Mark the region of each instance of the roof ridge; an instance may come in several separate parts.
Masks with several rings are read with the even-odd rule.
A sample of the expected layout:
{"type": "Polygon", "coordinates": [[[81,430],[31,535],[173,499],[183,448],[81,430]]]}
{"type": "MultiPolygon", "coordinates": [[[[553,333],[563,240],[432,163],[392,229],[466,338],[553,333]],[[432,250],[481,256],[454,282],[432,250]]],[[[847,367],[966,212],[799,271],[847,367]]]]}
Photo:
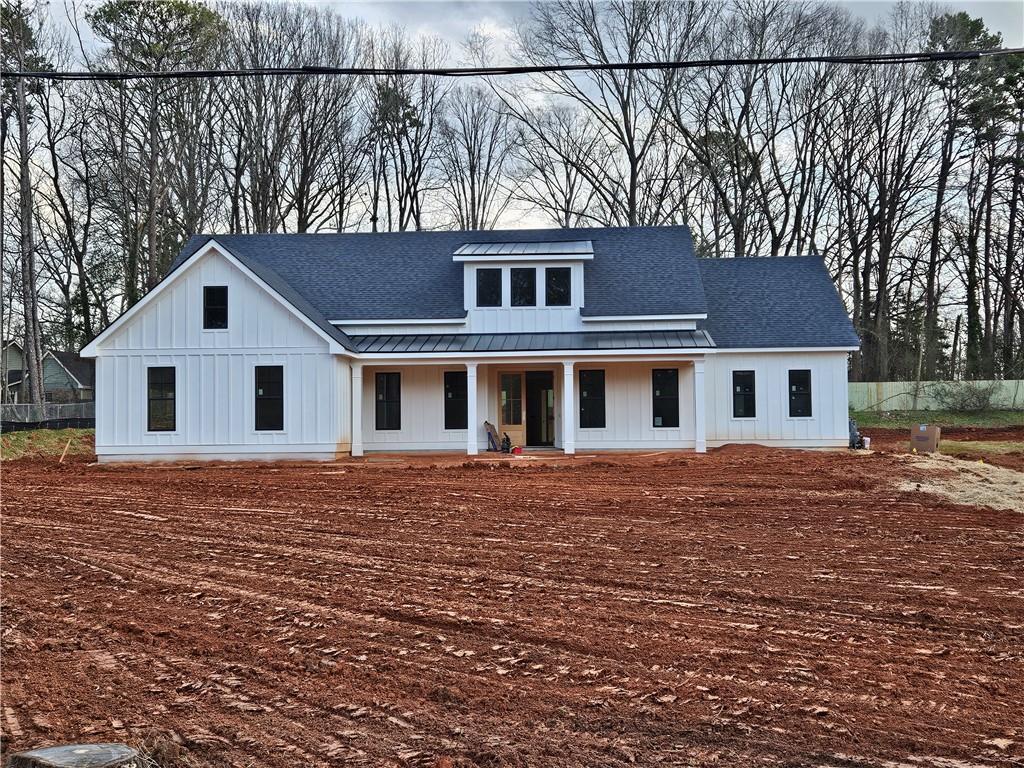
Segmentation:
{"type": "Polygon", "coordinates": [[[698,257],[698,263],[726,263],[759,262],[804,259],[824,262],[824,255],[814,254],[786,254],[788,255],[768,256],[734,256],[716,257],[706,256],[698,257]]]}

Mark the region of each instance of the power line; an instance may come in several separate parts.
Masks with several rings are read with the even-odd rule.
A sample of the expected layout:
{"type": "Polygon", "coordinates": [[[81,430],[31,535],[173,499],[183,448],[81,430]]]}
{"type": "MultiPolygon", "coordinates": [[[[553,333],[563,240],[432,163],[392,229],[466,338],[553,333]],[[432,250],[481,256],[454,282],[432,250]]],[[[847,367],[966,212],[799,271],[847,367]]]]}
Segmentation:
{"type": "Polygon", "coordinates": [[[480,67],[402,68],[303,66],[274,68],[176,70],[170,71],[3,71],[1,76],[38,79],[116,81],[150,79],[189,79],[219,77],[294,76],[374,76],[425,75],[454,78],[469,77],[485,77],[566,72],[673,70],[711,67],[816,63],[871,65],[973,60],[990,57],[1024,54],[1024,48],[995,49],[936,52],[914,52],[882,54],[756,58],[740,58],[670,61],[480,67]]]}

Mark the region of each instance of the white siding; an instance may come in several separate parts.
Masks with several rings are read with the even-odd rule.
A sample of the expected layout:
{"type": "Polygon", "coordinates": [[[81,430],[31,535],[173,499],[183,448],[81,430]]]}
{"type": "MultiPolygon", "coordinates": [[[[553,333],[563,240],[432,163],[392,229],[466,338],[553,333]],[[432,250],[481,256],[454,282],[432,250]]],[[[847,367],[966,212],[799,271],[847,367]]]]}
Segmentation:
{"type": "Polygon", "coordinates": [[[689,363],[658,362],[626,364],[577,363],[575,367],[576,387],[576,413],[579,413],[579,370],[605,369],[606,427],[601,429],[576,427],[576,450],[597,449],[694,448],[693,364],[689,363]],[[677,368],[679,372],[679,400],[680,416],[678,428],[657,428],[653,426],[653,408],[652,369],[677,368]]]}
{"type": "MultiPolygon", "coordinates": [[[[446,367],[424,366],[366,366],[363,370],[363,434],[364,449],[370,451],[437,450],[466,450],[468,436],[466,430],[444,430],[443,373],[448,370],[465,372],[465,365],[456,364],[446,367]],[[376,430],[375,381],[377,372],[399,372],[401,379],[401,430],[376,430]]],[[[479,399],[481,420],[488,417],[484,415],[484,399],[479,399]]]]}
{"type": "Polygon", "coordinates": [[[846,352],[797,352],[721,353],[706,358],[707,441],[710,446],[727,443],[755,443],[809,447],[842,446],[848,443],[848,409],[847,356],[846,352]],[[733,419],[732,396],[732,374],[734,370],[755,370],[755,401],[756,417],[752,419],[733,419]],[[811,373],[812,416],[808,418],[791,418],[789,414],[788,371],[792,369],[809,369],[811,373]]]}
{"type": "Polygon", "coordinates": [[[233,264],[214,252],[189,266],[131,320],[102,342],[97,356],[97,453],[101,460],[166,459],[189,457],[230,458],[331,457],[349,448],[348,409],[349,370],[346,360],[329,353],[327,342],[233,264]],[[257,365],[284,366],[284,429],[279,432],[256,432],[254,370],[257,365]],[[147,431],[147,370],[151,365],[176,367],[176,431],[151,433],[147,431]],[[225,330],[202,330],[203,289],[204,285],[228,285],[230,326],[225,330]]]}

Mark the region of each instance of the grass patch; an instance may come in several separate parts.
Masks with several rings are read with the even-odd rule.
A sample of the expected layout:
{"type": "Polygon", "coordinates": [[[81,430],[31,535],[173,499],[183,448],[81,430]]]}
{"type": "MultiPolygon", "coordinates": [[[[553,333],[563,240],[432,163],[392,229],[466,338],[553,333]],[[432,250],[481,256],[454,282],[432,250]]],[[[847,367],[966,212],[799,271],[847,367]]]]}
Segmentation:
{"type": "Polygon", "coordinates": [[[936,424],[943,427],[997,427],[1024,426],[1024,411],[1006,409],[974,412],[932,411],[852,411],[851,416],[861,428],[877,427],[882,428],[909,429],[914,425],[922,423],[936,424]]]}
{"type": "Polygon", "coordinates": [[[940,444],[939,450],[943,453],[957,454],[964,453],[983,455],[990,454],[1024,453],[1024,441],[950,441],[940,444]]]}
{"type": "Polygon", "coordinates": [[[42,429],[3,433],[0,437],[0,460],[11,460],[29,457],[46,457],[59,458],[70,440],[67,456],[94,455],[94,429],[73,429],[52,430],[42,429]]]}

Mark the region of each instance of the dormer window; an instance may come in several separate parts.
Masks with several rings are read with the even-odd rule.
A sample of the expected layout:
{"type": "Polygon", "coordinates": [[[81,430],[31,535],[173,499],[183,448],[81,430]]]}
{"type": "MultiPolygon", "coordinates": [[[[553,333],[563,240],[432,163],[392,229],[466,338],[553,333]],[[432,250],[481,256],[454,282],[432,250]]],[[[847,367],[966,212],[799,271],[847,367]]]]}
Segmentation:
{"type": "Polygon", "coordinates": [[[545,271],[545,305],[549,307],[566,306],[571,306],[571,267],[547,267],[545,271]]]}
{"type": "Polygon", "coordinates": [[[476,307],[502,307],[501,268],[477,268],[476,273],[476,307]]]}
{"type": "Polygon", "coordinates": [[[529,307],[536,306],[536,268],[511,268],[511,305],[518,307],[529,307]]]}
{"type": "Polygon", "coordinates": [[[228,286],[204,286],[203,303],[203,328],[210,330],[228,329],[228,286]]]}

